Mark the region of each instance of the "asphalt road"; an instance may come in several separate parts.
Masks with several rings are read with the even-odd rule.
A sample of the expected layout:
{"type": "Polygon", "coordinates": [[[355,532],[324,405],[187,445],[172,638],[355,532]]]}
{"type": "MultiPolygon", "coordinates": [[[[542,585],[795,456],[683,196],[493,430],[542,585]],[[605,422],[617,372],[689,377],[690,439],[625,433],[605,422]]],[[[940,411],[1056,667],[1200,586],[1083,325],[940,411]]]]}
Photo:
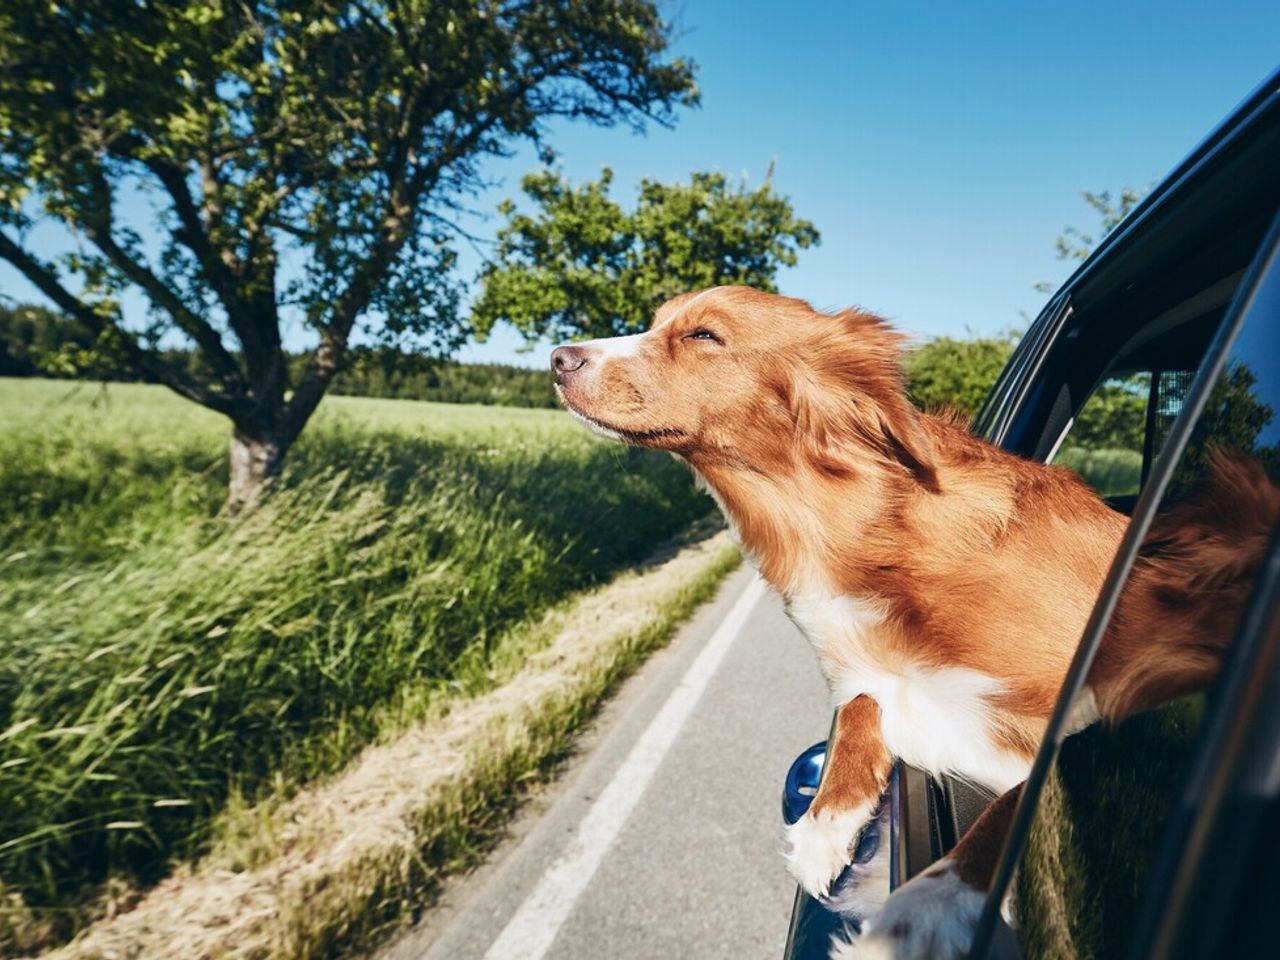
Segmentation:
{"type": "Polygon", "coordinates": [[[380,960],[651,960],[655,958],[775,958],[781,955],[794,889],[781,860],[779,797],[785,769],[797,753],[826,735],[830,719],[826,690],[809,647],[786,618],[778,599],[745,568],[729,578],[716,598],[700,610],[668,648],[654,656],[604,709],[562,777],[539,797],[513,826],[510,838],[474,873],[453,883],[419,924],[386,950],[380,960]]]}

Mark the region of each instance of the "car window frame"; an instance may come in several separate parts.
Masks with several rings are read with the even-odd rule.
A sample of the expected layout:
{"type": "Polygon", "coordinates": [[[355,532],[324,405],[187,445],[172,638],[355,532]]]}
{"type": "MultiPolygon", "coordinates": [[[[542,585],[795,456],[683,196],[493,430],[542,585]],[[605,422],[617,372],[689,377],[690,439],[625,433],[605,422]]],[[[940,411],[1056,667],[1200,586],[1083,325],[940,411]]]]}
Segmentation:
{"type": "Polygon", "coordinates": [[[1194,428],[1205,409],[1209,394],[1222,372],[1238,333],[1253,315],[1263,284],[1280,281],[1280,214],[1275,215],[1201,363],[1189,393],[1142,490],[1068,670],[1037,755],[1023,786],[970,949],[971,960],[990,958],[1000,909],[1021,856],[1043,789],[1067,733],[1072,706],[1081,692],[1105,631],[1129,577],[1132,567],[1194,428]]]}
{"type": "Polygon", "coordinates": [[[975,418],[972,431],[997,446],[1002,446],[1009,430],[1024,407],[1027,395],[1047,357],[1054,349],[1072,313],[1069,294],[1063,292],[1053,298],[1029,328],[996,381],[975,418]]]}

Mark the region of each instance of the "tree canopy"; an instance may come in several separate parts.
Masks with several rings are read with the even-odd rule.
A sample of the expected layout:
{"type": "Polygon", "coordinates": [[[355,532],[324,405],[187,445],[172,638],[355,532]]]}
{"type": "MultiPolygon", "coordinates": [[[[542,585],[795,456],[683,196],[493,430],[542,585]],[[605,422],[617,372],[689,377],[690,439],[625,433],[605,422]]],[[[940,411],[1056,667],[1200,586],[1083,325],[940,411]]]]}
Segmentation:
{"type": "Polygon", "coordinates": [[[0,304],[0,376],[25,377],[41,374],[79,373],[90,365],[95,339],[87,330],[53,310],[35,304],[21,304],[11,307],[0,304]]]}
{"type": "Polygon", "coordinates": [[[341,0],[182,0],[150,2],[11,0],[0,7],[0,254],[62,311],[96,334],[99,352],[232,419],[232,495],[250,496],[271,477],[344,361],[355,331],[381,342],[409,339],[444,352],[464,338],[454,266],[452,217],[482,182],[481,163],[523,138],[544,146],[548,119],[560,117],[602,124],[669,122],[677,106],[697,101],[692,64],[667,57],[669,32],[654,3],[643,0],[389,0],[359,4],[341,0]],[[297,380],[290,383],[282,338],[286,323],[305,327],[317,343],[297,380]],[[65,253],[54,255],[34,241],[33,228],[46,220],[70,229],[65,253]],[[198,349],[207,377],[166,361],[163,347],[176,342],[198,349]],[[126,322],[121,302],[128,291],[142,294],[149,308],[145,323],[126,322]],[[149,223],[126,215],[132,209],[149,210],[149,223]]]}
{"type": "Polygon", "coordinates": [[[915,405],[927,410],[951,409],[971,417],[975,415],[1008,359],[1016,342],[1013,336],[962,339],[939,337],[928,341],[908,351],[904,362],[908,391],[915,405]]]}
{"type": "Polygon", "coordinates": [[[778,268],[796,263],[798,251],[819,243],[819,233],[811,222],[796,217],[788,199],[775,193],[769,177],[756,189],[717,173],[693,173],[688,183],[666,184],[647,179],[640,182],[635,209],[627,211],[609,195],[613,174],[607,167],[599,178],[574,187],[560,172],[546,170],[525,176],[521,186],[533,212],[524,212],[510,199],[499,208],[508,221],[499,229],[496,255],[481,273],[482,289],[470,316],[477,335],[486,336],[500,319],[511,323],[529,339],[617,335],[646,329],[657,306],[671,297],[694,288],[741,283],[772,292],[778,268]]]}

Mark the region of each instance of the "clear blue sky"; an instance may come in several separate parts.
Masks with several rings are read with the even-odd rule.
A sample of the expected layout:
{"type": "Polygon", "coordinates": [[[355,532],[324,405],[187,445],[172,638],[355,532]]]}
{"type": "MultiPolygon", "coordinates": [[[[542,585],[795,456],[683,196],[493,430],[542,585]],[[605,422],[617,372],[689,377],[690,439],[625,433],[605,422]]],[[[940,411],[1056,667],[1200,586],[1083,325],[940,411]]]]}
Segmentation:
{"type": "MultiPolygon", "coordinates": [[[[1148,186],[1166,173],[1206,132],[1280,62],[1280,2],[959,3],[689,0],[663,6],[678,28],[676,50],[698,62],[702,106],[679,115],[675,128],[636,136],[625,130],[558,124],[550,138],[565,172],[574,180],[596,176],[604,164],[615,169],[615,196],[629,203],[639,178],[678,179],[695,170],[717,170],[759,181],[772,161],[776,188],[821,229],[824,242],[779,277],[782,290],[826,308],[857,304],[881,313],[916,335],[988,333],[1019,325],[1044,302],[1031,286],[1035,280],[1061,281],[1071,268],[1053,257],[1053,239],[1068,223],[1093,229],[1096,220],[1080,199],[1080,191],[1148,186]]],[[[498,185],[475,202],[484,211],[518,190],[519,175],[537,165],[531,150],[488,166],[498,185]]],[[[462,358],[542,365],[546,348],[519,355],[519,337],[500,330],[489,343],[465,347],[462,358]]],[[[23,298],[31,289],[0,266],[0,292],[23,298]]],[[[473,276],[480,259],[463,245],[462,271],[473,276]]],[[[498,223],[492,218],[470,223],[474,232],[491,237],[498,223]]]]}
{"type": "MultiPolygon", "coordinates": [[[[985,333],[1018,325],[1044,303],[1033,282],[1064,280],[1071,267],[1054,258],[1053,241],[1065,225],[1095,226],[1080,191],[1150,186],[1280,62],[1280,3],[1077,3],[761,2],[691,0],[666,8],[682,31],[676,48],[698,62],[703,106],[682,115],[674,128],[634,138],[623,131],[560,127],[553,138],[566,172],[575,179],[595,176],[605,163],[617,172],[615,196],[627,198],[640,177],[681,178],[699,168],[746,174],[756,183],[775,160],[775,184],[821,231],[824,241],[779,278],[782,290],[828,308],[860,303],[919,335],[985,333]]],[[[492,343],[466,349],[467,358],[513,360],[517,337],[498,335],[492,343]]],[[[525,154],[495,168],[512,194],[532,158],[525,154]]],[[[517,361],[542,363],[544,350],[517,361]]]]}

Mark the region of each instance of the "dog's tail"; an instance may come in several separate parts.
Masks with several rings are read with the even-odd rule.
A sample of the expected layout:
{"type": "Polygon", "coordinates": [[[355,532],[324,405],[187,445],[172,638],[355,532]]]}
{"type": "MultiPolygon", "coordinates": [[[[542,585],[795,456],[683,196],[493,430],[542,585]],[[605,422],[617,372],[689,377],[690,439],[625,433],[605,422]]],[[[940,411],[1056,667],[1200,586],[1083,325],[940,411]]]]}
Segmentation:
{"type": "Polygon", "coordinates": [[[1102,716],[1115,723],[1132,714],[1156,706],[1182,694],[1205,689],[1211,683],[1230,642],[1280,516],[1280,489],[1257,458],[1215,448],[1210,451],[1210,466],[1205,479],[1183,502],[1156,519],[1143,545],[1089,678],[1102,716]]]}

